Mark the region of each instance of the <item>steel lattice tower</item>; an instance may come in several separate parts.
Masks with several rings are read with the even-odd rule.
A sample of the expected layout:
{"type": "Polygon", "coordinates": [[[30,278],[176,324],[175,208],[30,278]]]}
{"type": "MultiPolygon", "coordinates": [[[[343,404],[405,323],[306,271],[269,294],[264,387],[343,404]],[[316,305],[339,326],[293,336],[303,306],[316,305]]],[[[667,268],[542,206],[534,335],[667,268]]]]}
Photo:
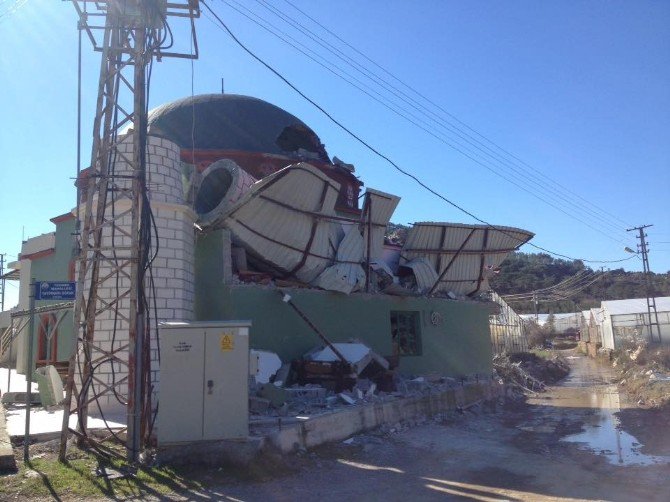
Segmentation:
{"type": "Polygon", "coordinates": [[[113,394],[127,408],[127,429],[126,444],[129,460],[137,460],[140,450],[147,442],[150,417],[148,357],[150,338],[147,332],[148,305],[143,299],[144,280],[149,264],[145,235],[149,229],[146,169],[148,70],[154,58],[175,57],[196,59],[198,55],[194,21],[200,14],[198,0],[71,0],[79,16],[79,27],[89,38],[95,51],[102,52],[93,134],[91,164],[78,178],[78,252],[76,269],[77,295],[74,311],[74,324],[77,331],[77,345],[70,360],[61,438],[60,459],[65,460],[68,434],[73,431],[82,441],[98,443],[87,434],[88,407],[103,394],[113,394]],[[191,37],[189,51],[169,51],[166,43],[171,17],[190,23],[191,37]],[[96,340],[96,329],[100,320],[112,318],[115,330],[127,333],[128,342],[109,351],[96,340]],[[105,364],[117,365],[127,370],[127,377],[111,383],[96,377],[96,369],[105,364]],[[116,287],[113,300],[103,299],[100,290],[116,287]],[[69,429],[69,416],[74,413],[78,416],[77,430],[69,429]],[[120,163],[127,167],[122,171],[115,168],[120,163]]]}

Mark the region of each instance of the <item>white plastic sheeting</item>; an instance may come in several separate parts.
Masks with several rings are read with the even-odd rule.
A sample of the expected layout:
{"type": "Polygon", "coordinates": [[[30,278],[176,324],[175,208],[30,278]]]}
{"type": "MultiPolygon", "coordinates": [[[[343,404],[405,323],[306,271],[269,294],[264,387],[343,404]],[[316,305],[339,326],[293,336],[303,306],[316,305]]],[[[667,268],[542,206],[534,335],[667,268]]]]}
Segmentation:
{"type": "Polygon", "coordinates": [[[513,251],[532,238],[534,234],[521,229],[509,227],[492,227],[484,225],[474,225],[434,222],[419,222],[410,229],[402,250],[400,264],[404,265],[418,258],[424,258],[429,262],[440,278],[433,291],[448,291],[463,295],[472,295],[489,289],[488,280],[509,253],[513,251]]]}
{"type": "Polygon", "coordinates": [[[254,358],[256,363],[251,365],[251,367],[255,367],[255,371],[252,375],[255,379],[255,383],[267,383],[270,381],[271,377],[275,375],[282,365],[282,361],[276,353],[263,350],[250,349],[250,363],[254,358]]]}

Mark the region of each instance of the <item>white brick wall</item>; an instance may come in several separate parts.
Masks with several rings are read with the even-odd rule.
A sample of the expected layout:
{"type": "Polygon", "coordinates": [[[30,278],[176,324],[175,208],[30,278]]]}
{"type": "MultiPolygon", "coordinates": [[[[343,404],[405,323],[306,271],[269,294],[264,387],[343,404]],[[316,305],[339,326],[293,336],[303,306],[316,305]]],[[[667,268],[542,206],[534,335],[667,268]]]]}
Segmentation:
{"type": "MultiPolygon", "coordinates": [[[[158,231],[158,254],[152,266],[155,296],[147,279],[145,288],[150,304],[151,326],[155,328],[161,321],[187,321],[193,319],[194,277],[194,228],[195,214],[184,202],[178,146],[165,139],[148,137],[148,149],[147,176],[149,197],[158,231]],[[154,298],[158,317],[154,320],[154,298]]],[[[128,323],[121,317],[117,315],[116,332],[114,336],[114,312],[106,311],[97,318],[95,328],[95,344],[110,352],[128,343],[128,323]]],[[[117,298],[117,278],[121,294],[130,287],[129,278],[112,273],[112,263],[106,262],[101,266],[100,277],[110,276],[99,286],[100,301],[111,302],[117,298]]],[[[152,330],[151,341],[151,371],[154,388],[153,397],[155,403],[158,390],[158,354],[155,336],[156,330],[152,330]]],[[[124,408],[111,393],[99,400],[103,409],[109,412],[123,412],[124,408]]],[[[96,371],[96,376],[101,382],[111,383],[113,378],[111,365],[105,362],[96,371]]],[[[115,363],[115,378],[117,382],[127,376],[127,367],[115,363]]],[[[128,164],[117,156],[116,174],[129,174],[128,164]]],[[[114,241],[115,246],[129,246],[130,238],[117,232],[114,241]]],[[[129,157],[132,153],[132,144],[126,141],[119,146],[119,150],[129,157]]],[[[119,200],[115,212],[119,214],[130,206],[130,200],[119,200]]],[[[119,223],[126,231],[130,231],[131,217],[129,213],[123,217],[119,223]]],[[[119,302],[119,309],[124,315],[128,315],[129,301],[127,297],[119,302]]],[[[129,251],[118,249],[116,255],[119,262],[129,256],[129,251]]],[[[103,232],[104,245],[111,245],[111,234],[108,229],[103,232]]],[[[127,396],[127,383],[119,388],[120,395],[127,396]]],[[[116,355],[126,361],[129,353],[125,350],[116,355]]],[[[117,184],[129,186],[129,181],[123,180],[117,184]]],[[[113,253],[108,253],[111,262],[114,258],[113,253]]],[[[95,389],[100,390],[100,384],[95,383],[95,389]]],[[[97,406],[93,403],[90,409],[95,410],[97,406]]],[[[129,273],[129,267],[124,270],[129,273]]]]}

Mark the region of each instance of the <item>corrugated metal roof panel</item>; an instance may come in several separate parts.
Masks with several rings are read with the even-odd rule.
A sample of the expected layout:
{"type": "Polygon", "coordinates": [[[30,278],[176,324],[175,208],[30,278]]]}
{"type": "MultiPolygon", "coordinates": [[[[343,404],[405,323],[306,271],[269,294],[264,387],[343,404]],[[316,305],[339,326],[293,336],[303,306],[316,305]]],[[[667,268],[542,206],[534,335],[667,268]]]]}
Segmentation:
{"type": "MultiPolygon", "coordinates": [[[[362,217],[364,221],[368,222],[368,205],[370,208],[371,216],[369,219],[371,223],[370,256],[371,260],[378,260],[382,258],[384,250],[384,238],[388,224],[400,200],[400,197],[373,189],[367,187],[366,196],[362,213],[362,217]]],[[[367,253],[367,237],[368,229],[366,224],[364,231],[365,252],[367,253]]]]}
{"type": "Polygon", "coordinates": [[[416,258],[406,263],[402,266],[410,268],[413,272],[417,285],[417,292],[421,294],[425,294],[429,292],[438,279],[438,275],[429,260],[425,258],[416,258]]]}
{"type": "Polygon", "coordinates": [[[410,229],[401,254],[401,265],[420,256],[428,260],[441,278],[435,291],[451,291],[458,294],[472,295],[480,291],[489,290],[488,278],[492,275],[508,254],[532,238],[534,234],[518,228],[497,226],[475,225],[435,222],[418,222],[410,229]]]}
{"type": "Polygon", "coordinates": [[[349,225],[345,235],[338,247],[336,257],[338,263],[324,270],[312,283],[315,286],[329,290],[337,291],[348,294],[365,286],[365,272],[360,264],[363,259],[364,243],[362,235],[356,226],[349,225]]]}
{"type": "Polygon", "coordinates": [[[306,163],[300,163],[283,169],[254,184],[239,202],[222,215],[221,220],[232,232],[234,239],[267,268],[282,275],[291,276],[308,283],[314,280],[333,260],[342,232],[341,225],[335,218],[334,208],[340,186],[316,168],[306,163]]]}

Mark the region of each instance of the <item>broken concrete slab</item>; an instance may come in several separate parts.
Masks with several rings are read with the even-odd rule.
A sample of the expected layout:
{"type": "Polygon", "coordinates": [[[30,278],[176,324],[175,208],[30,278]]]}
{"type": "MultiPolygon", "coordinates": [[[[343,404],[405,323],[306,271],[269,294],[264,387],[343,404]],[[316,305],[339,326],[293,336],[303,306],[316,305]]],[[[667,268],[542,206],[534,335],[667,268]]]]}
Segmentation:
{"type": "Polygon", "coordinates": [[[270,400],[265,398],[254,396],[249,396],[249,413],[258,415],[265,414],[269,409],[271,402],[270,400]]]}
{"type": "Polygon", "coordinates": [[[309,385],[307,386],[296,386],[284,389],[288,396],[288,400],[291,402],[316,403],[324,403],[327,392],[325,388],[319,386],[309,385]]]}
{"type": "Polygon", "coordinates": [[[267,384],[263,384],[258,392],[258,396],[269,400],[271,404],[274,408],[280,408],[283,404],[287,402],[289,396],[285,389],[276,386],[270,383],[265,383],[267,384]]]}
{"type": "MultiPolygon", "coordinates": [[[[8,392],[2,395],[2,399],[0,401],[4,404],[25,404],[26,400],[26,392],[8,392]]],[[[31,405],[41,405],[40,393],[30,392],[31,405]]]]}

